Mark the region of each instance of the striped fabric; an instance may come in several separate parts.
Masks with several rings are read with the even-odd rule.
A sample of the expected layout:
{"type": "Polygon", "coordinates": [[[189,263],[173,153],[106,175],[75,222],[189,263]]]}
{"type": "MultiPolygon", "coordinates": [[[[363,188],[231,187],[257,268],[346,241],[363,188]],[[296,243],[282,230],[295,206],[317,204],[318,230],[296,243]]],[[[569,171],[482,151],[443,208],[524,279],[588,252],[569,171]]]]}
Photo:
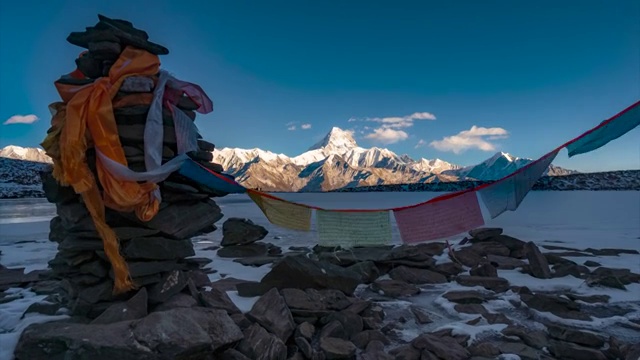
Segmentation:
{"type": "Polygon", "coordinates": [[[288,229],[306,231],[310,231],[311,227],[311,216],[312,210],[308,207],[267,197],[253,191],[249,191],[248,194],[253,201],[257,204],[267,218],[271,223],[288,229]]]}
{"type": "Polygon", "coordinates": [[[535,183],[542,175],[552,162],[559,151],[555,151],[546,155],[525,167],[519,170],[509,177],[498,181],[485,188],[479,190],[480,195],[492,218],[495,218],[507,210],[513,211],[517,209],[520,204],[535,183]]]}
{"type": "Polygon", "coordinates": [[[445,238],[451,236],[462,233],[474,228],[484,225],[484,221],[481,211],[476,193],[472,191],[450,198],[444,200],[427,203],[406,209],[394,210],[394,215],[403,242],[408,243],[415,243],[445,238]]]}
{"type": "Polygon", "coordinates": [[[362,246],[368,246],[385,245],[390,243],[392,236],[389,211],[363,212],[341,212],[317,210],[316,214],[319,237],[319,245],[324,246],[340,246],[346,248],[362,246]]]}

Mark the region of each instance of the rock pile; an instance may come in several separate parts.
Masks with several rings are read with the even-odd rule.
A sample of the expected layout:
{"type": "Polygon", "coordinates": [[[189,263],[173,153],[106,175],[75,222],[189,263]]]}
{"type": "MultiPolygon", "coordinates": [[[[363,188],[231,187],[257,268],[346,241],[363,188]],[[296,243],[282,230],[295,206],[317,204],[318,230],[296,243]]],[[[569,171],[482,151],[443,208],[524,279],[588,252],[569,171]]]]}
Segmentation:
{"type": "MultiPolygon", "coordinates": [[[[149,305],[157,306],[186,287],[191,270],[199,268],[203,261],[187,259],[195,254],[190,238],[196,235],[215,231],[214,223],[222,218],[221,209],[209,198],[222,195],[174,173],[158,184],[162,198],[159,213],[148,222],[141,221],[132,213],[123,213],[106,209],[107,224],[113,229],[120,240],[121,252],[126,260],[134,283],[147,289],[149,305]]],[[[58,252],[50,264],[54,277],[62,280],[69,307],[74,314],[95,318],[116,301],[127,300],[133,293],[116,297],[112,296],[113,274],[104,252],[102,243],[86,207],[70,187],[60,186],[49,172],[42,172],[43,186],[47,199],[56,205],[57,215],[50,223],[50,240],[58,243],[58,252]]],[[[154,54],[167,54],[166,48],[148,41],[148,35],[127,21],[110,19],[100,15],[99,23],[83,32],[72,33],[67,39],[70,43],[89,49],[75,62],[85,78],[63,77],[58,82],[72,84],[92,82],[106,74],[125,46],[132,46],[146,50],[154,54]]],[[[137,172],[145,172],[144,134],[145,124],[158,79],[156,75],[148,77],[136,76],[126,78],[113,100],[113,111],[128,167],[137,172]]],[[[164,130],[162,164],[176,157],[178,152],[172,112],[163,105],[163,122],[164,130]]],[[[187,155],[214,171],[222,172],[221,165],[210,163],[214,145],[199,138],[199,149],[187,155]]],[[[194,121],[198,106],[191,98],[181,93],[176,107],[194,121]]],[[[86,152],[86,159],[96,178],[96,152],[91,149],[86,152]]]]}

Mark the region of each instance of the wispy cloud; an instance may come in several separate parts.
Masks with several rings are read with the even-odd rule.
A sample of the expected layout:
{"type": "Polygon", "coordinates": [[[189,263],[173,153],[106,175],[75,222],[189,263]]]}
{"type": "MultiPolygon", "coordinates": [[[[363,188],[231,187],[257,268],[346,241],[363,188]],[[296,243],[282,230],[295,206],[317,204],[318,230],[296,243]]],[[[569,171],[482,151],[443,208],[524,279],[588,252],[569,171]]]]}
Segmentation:
{"type": "Polygon", "coordinates": [[[427,142],[423,139],[420,139],[417,144],[416,144],[414,148],[416,149],[419,148],[427,146],[427,142]]]}
{"type": "Polygon", "coordinates": [[[15,115],[6,120],[3,124],[4,125],[17,124],[31,124],[40,119],[35,115],[31,114],[29,115],[15,115]]]}
{"type": "MultiPolygon", "coordinates": [[[[285,125],[288,131],[294,131],[298,129],[298,127],[299,121],[293,121],[286,124],[285,125]]],[[[312,125],[308,123],[307,123],[300,125],[299,129],[304,130],[306,130],[311,129],[312,125]]]]}
{"type": "Polygon", "coordinates": [[[468,130],[462,131],[456,135],[445,137],[441,140],[433,141],[428,145],[438,150],[451,152],[458,154],[470,149],[478,149],[484,151],[496,151],[496,144],[489,141],[508,138],[509,133],[505,129],[497,127],[490,128],[480,127],[474,125],[468,130]]]}
{"type": "Polygon", "coordinates": [[[405,131],[401,130],[397,130],[390,128],[381,128],[374,129],[373,133],[366,135],[365,138],[374,140],[382,144],[386,145],[395,143],[401,141],[406,140],[409,136],[405,131]]]}
{"type": "MultiPolygon", "coordinates": [[[[371,139],[379,142],[383,144],[390,144],[401,141],[406,140],[409,136],[405,130],[398,130],[401,129],[405,129],[413,126],[414,122],[420,120],[436,120],[436,116],[434,114],[427,112],[416,112],[411,114],[403,116],[382,117],[362,118],[350,118],[347,122],[355,122],[359,121],[374,122],[380,124],[377,128],[373,129],[365,138],[371,139]]],[[[365,126],[366,131],[370,129],[368,126],[365,126]]]]}

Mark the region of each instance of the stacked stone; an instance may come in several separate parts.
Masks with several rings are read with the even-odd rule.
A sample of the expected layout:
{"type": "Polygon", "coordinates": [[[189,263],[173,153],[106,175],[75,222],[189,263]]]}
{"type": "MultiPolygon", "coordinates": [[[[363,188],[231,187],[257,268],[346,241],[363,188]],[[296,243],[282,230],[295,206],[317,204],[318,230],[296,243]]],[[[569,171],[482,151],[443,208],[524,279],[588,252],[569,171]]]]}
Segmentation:
{"type": "MultiPolygon", "coordinates": [[[[206,277],[199,270],[208,260],[190,258],[195,254],[190,237],[216,230],[214,223],[223,217],[220,208],[209,198],[222,195],[174,173],[159,185],[162,197],[159,213],[148,222],[141,221],[132,213],[120,213],[107,208],[106,223],[114,230],[120,241],[121,250],[135,284],[146,289],[150,307],[158,306],[179,292],[186,291],[190,279],[197,285],[206,285],[206,277]]],[[[103,249],[103,244],[81,199],[71,188],[60,186],[49,171],[42,174],[44,190],[48,200],[56,205],[57,215],[50,223],[50,240],[58,243],[58,253],[49,263],[55,277],[59,278],[64,289],[62,301],[74,314],[95,318],[115,302],[131,298],[137,291],[113,296],[113,272],[103,249]]],[[[76,60],[77,67],[88,78],[79,80],[63,76],[59,81],[76,84],[89,83],[107,74],[125,46],[134,46],[158,55],[169,53],[166,48],[148,41],[148,35],[128,22],[99,16],[99,24],[79,33],[72,33],[67,40],[71,43],[89,50],[76,60]]],[[[114,108],[114,115],[129,168],[137,172],[145,171],[143,133],[150,104],[142,105],[138,102],[127,102],[126,97],[132,96],[152,98],[158,75],[150,77],[132,77],[124,81],[113,102],[132,105],[114,108]]],[[[163,163],[177,156],[177,147],[172,114],[167,108],[163,108],[164,137],[163,163]]],[[[210,163],[214,145],[199,138],[199,149],[187,155],[212,170],[222,172],[222,166],[210,163]]],[[[195,109],[199,106],[184,95],[177,104],[178,109],[195,121],[195,109]]],[[[97,180],[94,149],[89,149],[86,155],[87,161],[97,180]]]]}

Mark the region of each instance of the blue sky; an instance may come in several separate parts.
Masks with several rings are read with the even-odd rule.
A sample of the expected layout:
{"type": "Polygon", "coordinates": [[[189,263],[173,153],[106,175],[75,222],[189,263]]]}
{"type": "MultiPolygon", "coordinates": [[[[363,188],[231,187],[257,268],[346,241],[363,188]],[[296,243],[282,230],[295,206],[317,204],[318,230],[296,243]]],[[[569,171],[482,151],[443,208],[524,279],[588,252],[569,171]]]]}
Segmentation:
{"type": "MultiPolygon", "coordinates": [[[[0,125],[0,145],[37,146],[45,135],[50,119],[47,104],[59,100],[52,81],[74,69],[74,59],[82,49],[65,42],[68,33],[96,24],[98,13],[129,20],[149,33],[151,40],[167,46],[171,54],[161,57],[162,66],[181,79],[200,84],[214,101],[215,111],[196,120],[204,137],[220,147],[260,148],[293,156],[303,152],[335,126],[353,130],[361,147],[380,146],[414,157],[439,158],[462,165],[476,164],[501,150],[522,157],[536,158],[590,128],[640,99],[640,2],[632,0],[602,1],[385,1],[158,1],[45,1],[23,0],[0,3],[0,124],[17,115],[38,117],[33,123],[0,125]]],[[[553,163],[568,168],[586,171],[640,168],[640,128],[593,152],[568,159],[564,150],[553,163]]]]}

